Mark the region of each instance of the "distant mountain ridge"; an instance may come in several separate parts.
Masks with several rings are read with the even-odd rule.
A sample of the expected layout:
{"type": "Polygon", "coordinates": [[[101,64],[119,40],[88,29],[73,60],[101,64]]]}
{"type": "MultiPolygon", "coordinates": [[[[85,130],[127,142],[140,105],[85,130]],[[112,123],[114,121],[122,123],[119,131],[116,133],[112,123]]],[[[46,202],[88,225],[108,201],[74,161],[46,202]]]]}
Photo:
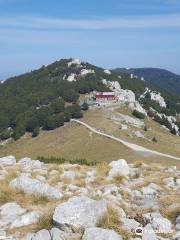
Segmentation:
{"type": "Polygon", "coordinates": [[[130,69],[122,68],[117,68],[113,70],[117,73],[122,73],[133,74],[139,78],[143,77],[145,80],[145,81],[157,86],[171,93],[178,94],[180,94],[180,75],[178,75],[167,70],[158,68],[128,68],[130,69]]]}

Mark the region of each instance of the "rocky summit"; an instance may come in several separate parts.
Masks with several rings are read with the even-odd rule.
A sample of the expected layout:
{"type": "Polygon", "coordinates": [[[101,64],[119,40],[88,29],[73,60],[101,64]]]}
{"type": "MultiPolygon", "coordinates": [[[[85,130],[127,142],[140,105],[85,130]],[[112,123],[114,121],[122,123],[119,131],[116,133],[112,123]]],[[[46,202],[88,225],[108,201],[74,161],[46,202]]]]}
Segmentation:
{"type": "Polygon", "coordinates": [[[121,159],[108,163],[104,162],[89,166],[85,164],[72,164],[68,163],[58,164],[46,164],[38,160],[33,160],[29,158],[25,158],[18,160],[12,156],[0,158],[0,239],[23,240],[119,240],[127,239],[146,240],[180,240],[180,171],[175,167],[165,167],[160,165],[149,163],[148,165],[141,162],[136,162],[129,164],[127,160],[121,159]]]}

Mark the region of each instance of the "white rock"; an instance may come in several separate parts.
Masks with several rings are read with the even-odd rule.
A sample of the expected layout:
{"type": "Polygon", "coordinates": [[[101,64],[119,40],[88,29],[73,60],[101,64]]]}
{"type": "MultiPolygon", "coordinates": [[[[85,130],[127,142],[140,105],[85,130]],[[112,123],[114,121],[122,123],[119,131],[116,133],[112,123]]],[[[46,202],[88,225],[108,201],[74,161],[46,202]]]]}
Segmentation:
{"type": "Polygon", "coordinates": [[[73,226],[79,228],[95,227],[97,223],[102,216],[103,216],[107,209],[107,204],[103,201],[96,201],[91,199],[87,197],[74,197],[66,202],[61,204],[57,206],[54,213],[53,218],[54,223],[58,226],[67,225],[73,226]]]}
{"type": "Polygon", "coordinates": [[[10,224],[15,220],[21,215],[25,213],[26,211],[26,209],[20,208],[22,207],[18,204],[14,202],[10,202],[12,203],[7,203],[1,206],[0,209],[0,228],[5,227],[6,227],[10,224]]]}
{"type": "Polygon", "coordinates": [[[159,186],[153,183],[151,183],[147,186],[140,189],[142,190],[140,190],[143,195],[150,196],[155,196],[159,194],[162,190],[159,186]]]}
{"type": "Polygon", "coordinates": [[[5,231],[2,229],[0,229],[0,239],[5,240],[7,239],[6,231],[5,231]]]}
{"type": "Polygon", "coordinates": [[[71,82],[76,81],[76,74],[72,73],[67,77],[67,81],[71,82]]]}
{"type": "Polygon", "coordinates": [[[77,191],[81,188],[77,186],[72,184],[69,184],[66,189],[68,191],[74,191],[72,192],[77,191]]]}
{"type": "Polygon", "coordinates": [[[109,165],[111,169],[109,172],[108,177],[110,179],[114,178],[112,177],[121,176],[128,176],[130,174],[130,170],[128,165],[126,161],[123,159],[121,159],[117,161],[112,161],[109,165]]]}
{"type": "Polygon", "coordinates": [[[35,234],[34,235],[31,240],[51,240],[52,239],[49,231],[44,229],[42,230],[41,230],[35,234]]]}
{"type": "Polygon", "coordinates": [[[143,215],[146,220],[149,221],[153,229],[159,231],[157,232],[168,234],[166,233],[171,233],[172,231],[172,227],[171,222],[167,219],[163,217],[162,216],[160,213],[156,212],[152,213],[148,213],[143,215]]]}
{"type": "Polygon", "coordinates": [[[115,120],[114,121],[126,124],[129,124],[135,127],[140,128],[144,127],[144,122],[142,120],[132,117],[131,117],[127,115],[122,114],[118,113],[120,114],[113,115],[111,116],[111,120],[115,120]]]}
{"type": "Polygon", "coordinates": [[[149,223],[148,225],[146,225],[143,229],[143,231],[142,240],[158,240],[158,239],[153,229],[149,223]]]}
{"type": "Polygon", "coordinates": [[[34,211],[29,213],[28,213],[19,217],[14,221],[12,222],[11,227],[12,228],[17,228],[29,225],[34,224],[38,222],[39,218],[40,217],[38,212],[34,211]]]}
{"type": "Polygon", "coordinates": [[[40,160],[30,160],[32,159],[25,157],[27,158],[24,158],[19,161],[18,162],[19,166],[20,165],[23,170],[36,169],[42,169],[42,168],[44,165],[44,163],[39,161],[40,160]]]}
{"type": "Polygon", "coordinates": [[[51,236],[51,239],[54,240],[74,240],[81,239],[81,235],[77,233],[66,232],[58,229],[59,228],[52,228],[50,232],[51,236]]]}
{"type": "Polygon", "coordinates": [[[36,175],[36,179],[42,182],[45,182],[46,180],[47,179],[43,176],[38,175],[37,177],[36,175]]]}
{"type": "Polygon", "coordinates": [[[61,179],[67,179],[71,181],[73,181],[76,177],[77,174],[73,171],[66,171],[61,175],[61,179]]]}
{"type": "Polygon", "coordinates": [[[101,196],[102,198],[106,200],[112,204],[113,203],[117,203],[117,204],[122,200],[121,193],[120,195],[118,187],[114,184],[108,184],[110,185],[106,185],[103,190],[103,192],[101,196]]]}
{"type": "Polygon", "coordinates": [[[168,178],[163,179],[163,181],[166,185],[168,188],[172,188],[176,190],[178,190],[180,188],[180,184],[179,179],[176,179],[172,177],[168,177],[168,178]]]}
{"type": "Polygon", "coordinates": [[[180,232],[180,214],[176,219],[176,230],[179,230],[180,232]]]}
{"type": "Polygon", "coordinates": [[[94,170],[91,170],[87,171],[85,180],[86,184],[88,184],[94,181],[96,173],[96,170],[92,169],[94,170]]]}
{"type": "Polygon", "coordinates": [[[125,218],[120,219],[122,220],[123,224],[123,228],[127,230],[128,232],[133,233],[134,233],[136,228],[140,227],[140,223],[139,223],[133,219],[125,218]]]}
{"type": "Polygon", "coordinates": [[[117,92],[121,91],[121,87],[118,81],[107,81],[105,78],[104,80],[103,78],[102,83],[112,90],[112,91],[117,92]]]}
{"type": "Polygon", "coordinates": [[[155,101],[162,107],[166,108],[167,105],[166,104],[165,100],[161,95],[159,92],[152,91],[148,88],[146,88],[145,92],[139,97],[141,98],[145,98],[148,93],[149,95],[151,99],[151,100],[155,101]]]}
{"type": "Polygon", "coordinates": [[[134,92],[130,91],[132,90],[126,90],[128,89],[124,90],[122,89],[118,92],[116,92],[117,97],[120,102],[127,103],[135,102],[135,96],[134,92]]]}
{"type": "Polygon", "coordinates": [[[12,166],[16,165],[16,158],[15,157],[10,155],[10,156],[0,158],[0,166],[12,166]]]}
{"type": "Polygon", "coordinates": [[[107,75],[111,75],[111,71],[106,69],[105,71],[104,69],[104,73],[109,74],[107,75]]]}
{"type": "Polygon", "coordinates": [[[121,124],[121,129],[123,130],[127,130],[128,128],[129,127],[125,124],[121,124]]]}
{"type": "Polygon", "coordinates": [[[80,59],[73,59],[69,62],[68,63],[68,67],[72,67],[70,66],[75,65],[80,66],[82,62],[81,61],[80,59]]]}
{"type": "Polygon", "coordinates": [[[138,101],[133,102],[129,103],[129,105],[128,105],[131,110],[135,110],[145,115],[146,117],[147,115],[147,114],[146,110],[142,107],[138,101]]]}
{"type": "Polygon", "coordinates": [[[171,240],[180,240],[180,231],[178,231],[172,238],[171,240]]]}
{"type": "Polygon", "coordinates": [[[82,75],[80,76],[84,76],[88,74],[94,74],[96,72],[94,70],[88,69],[82,69],[80,74],[82,75]]]}
{"type": "Polygon", "coordinates": [[[87,228],[84,233],[82,240],[122,240],[122,237],[119,235],[113,230],[104,229],[100,228],[87,228]]]}
{"type": "Polygon", "coordinates": [[[28,233],[25,238],[25,240],[32,240],[32,238],[36,235],[33,233],[28,233]]]}
{"type": "Polygon", "coordinates": [[[24,214],[26,211],[26,210],[20,207],[20,205],[15,202],[10,202],[12,203],[7,203],[1,206],[0,208],[0,212],[1,216],[5,216],[9,215],[9,216],[11,215],[16,216],[24,214]]]}
{"type": "Polygon", "coordinates": [[[39,196],[44,196],[50,199],[61,199],[63,195],[59,191],[59,190],[53,187],[52,187],[48,184],[42,182],[36,179],[32,179],[28,177],[23,176],[19,176],[19,177],[15,179],[10,182],[10,187],[20,189],[24,191],[25,193],[32,194],[39,196]]]}
{"type": "Polygon", "coordinates": [[[133,131],[134,136],[136,136],[138,138],[145,138],[145,136],[139,131],[133,131]]]}
{"type": "Polygon", "coordinates": [[[104,189],[102,190],[104,190],[103,197],[110,195],[114,194],[112,195],[118,195],[119,193],[119,188],[114,184],[108,184],[110,185],[105,185],[104,189]]]}

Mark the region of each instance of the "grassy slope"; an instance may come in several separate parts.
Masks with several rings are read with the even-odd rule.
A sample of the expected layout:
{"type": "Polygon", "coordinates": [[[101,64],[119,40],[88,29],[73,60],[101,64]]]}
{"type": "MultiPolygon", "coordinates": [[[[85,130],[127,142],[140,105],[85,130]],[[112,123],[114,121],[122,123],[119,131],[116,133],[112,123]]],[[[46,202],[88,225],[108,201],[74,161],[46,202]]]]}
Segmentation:
{"type": "MultiPolygon", "coordinates": [[[[112,120],[108,120],[108,116],[109,116],[107,109],[101,110],[103,109],[101,109],[94,111],[93,114],[89,112],[86,114],[85,119],[86,122],[95,127],[115,136],[123,138],[123,139],[136,144],[142,145],[142,146],[168,154],[169,154],[180,157],[180,137],[171,134],[166,130],[165,130],[157,123],[148,118],[145,121],[145,125],[150,129],[147,133],[142,130],[134,127],[129,127],[127,131],[125,131],[119,130],[119,126],[111,121],[112,120]],[[158,143],[153,143],[152,141],[148,141],[140,138],[130,138],[129,134],[132,134],[132,131],[137,131],[137,130],[141,131],[148,139],[152,139],[155,135],[156,139],[157,137],[158,143]]],[[[121,113],[130,115],[131,114],[127,110],[122,107],[115,111],[121,113]]]]}
{"type": "MultiPolygon", "coordinates": [[[[32,138],[28,135],[27,135],[16,142],[9,143],[4,147],[0,149],[0,156],[12,154],[19,158],[27,156],[32,158],[36,158],[39,156],[49,156],[63,157],[71,159],[80,158],[85,158],[89,160],[104,161],[109,161],[124,158],[129,161],[148,161],[162,163],[169,165],[176,165],[180,166],[180,162],[166,158],[150,156],[146,158],[134,152],[121,144],[91,133],[82,126],[72,123],[68,123],[64,127],[48,132],[42,132],[37,138],[32,138]]],[[[128,131],[120,131],[118,125],[107,119],[107,109],[99,109],[95,110],[92,110],[86,113],[83,120],[94,127],[107,133],[115,135],[127,140],[143,146],[163,152],[178,156],[180,156],[180,138],[172,135],[167,132],[151,120],[147,120],[147,126],[153,129],[146,133],[149,138],[156,136],[158,140],[156,144],[142,139],[134,138],[130,138],[128,135],[136,128],[129,128],[128,131]]],[[[120,112],[128,112],[121,107],[120,112]]]]}

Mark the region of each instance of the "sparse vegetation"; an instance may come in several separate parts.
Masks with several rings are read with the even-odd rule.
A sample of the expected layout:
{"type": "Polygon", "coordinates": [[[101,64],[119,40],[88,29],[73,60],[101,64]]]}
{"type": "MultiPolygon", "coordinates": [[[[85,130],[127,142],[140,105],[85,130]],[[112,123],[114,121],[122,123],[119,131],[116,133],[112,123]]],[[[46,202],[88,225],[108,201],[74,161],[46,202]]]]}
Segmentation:
{"type": "Polygon", "coordinates": [[[51,230],[53,227],[53,210],[51,209],[47,210],[46,209],[46,213],[40,216],[40,218],[37,224],[36,225],[35,231],[38,231],[44,229],[51,230]]]}
{"type": "Polygon", "coordinates": [[[135,109],[132,113],[134,116],[140,119],[144,119],[145,117],[146,116],[142,113],[136,110],[135,109]]]}
{"type": "Polygon", "coordinates": [[[50,158],[46,157],[40,156],[38,157],[37,158],[37,159],[45,163],[51,163],[60,164],[67,163],[76,164],[89,166],[93,166],[97,164],[97,162],[95,161],[89,161],[85,159],[77,159],[69,160],[64,158],[48,157],[50,158]]]}
{"type": "Polygon", "coordinates": [[[129,239],[130,235],[123,229],[122,224],[119,217],[117,212],[114,208],[109,206],[107,211],[97,225],[97,227],[100,227],[106,229],[111,229],[115,231],[122,236],[124,240],[129,239]]]}
{"type": "Polygon", "coordinates": [[[179,192],[177,191],[170,191],[172,192],[164,196],[162,196],[159,200],[160,210],[163,216],[170,219],[173,222],[175,222],[175,219],[179,216],[180,212],[179,203],[179,192]]]}

